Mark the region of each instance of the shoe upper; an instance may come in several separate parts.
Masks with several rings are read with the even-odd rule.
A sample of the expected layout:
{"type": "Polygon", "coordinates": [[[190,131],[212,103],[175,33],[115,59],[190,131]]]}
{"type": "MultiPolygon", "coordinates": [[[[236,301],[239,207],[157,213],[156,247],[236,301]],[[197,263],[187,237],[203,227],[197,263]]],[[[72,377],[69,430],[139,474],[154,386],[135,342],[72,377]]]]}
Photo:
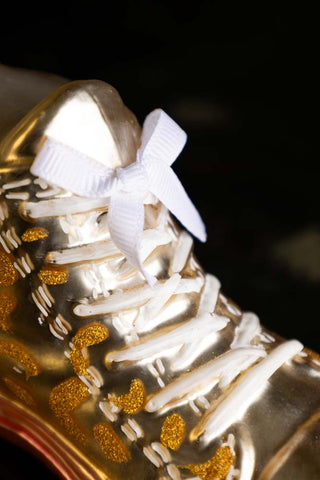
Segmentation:
{"type": "Polygon", "coordinates": [[[189,234],[181,228],[162,204],[152,197],[145,205],[145,220],[141,251],[146,270],[159,279],[152,288],[111,241],[107,220],[108,204],[104,198],[83,198],[31,175],[30,168],[46,137],[50,136],[113,169],[134,163],[142,132],[136,118],[124,105],[115,89],[100,81],[84,81],[64,84],[34,108],[1,140],[0,257],[0,392],[25,406],[58,432],[106,478],[151,480],[155,479],[250,480],[317,479],[320,473],[318,412],[320,399],[319,360],[296,340],[287,342],[263,328],[255,314],[244,311],[221,293],[219,280],[204,271],[193,254],[193,243],[189,234]]]}

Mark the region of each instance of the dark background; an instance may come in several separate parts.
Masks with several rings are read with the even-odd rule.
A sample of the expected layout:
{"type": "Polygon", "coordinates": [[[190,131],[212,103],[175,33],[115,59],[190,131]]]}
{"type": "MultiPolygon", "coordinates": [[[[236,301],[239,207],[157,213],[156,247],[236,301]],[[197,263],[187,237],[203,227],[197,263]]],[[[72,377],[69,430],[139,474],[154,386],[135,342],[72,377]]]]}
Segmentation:
{"type": "MultiPolygon", "coordinates": [[[[15,5],[2,21],[0,37],[0,61],[7,65],[47,71],[73,79],[99,78],[114,85],[141,122],[152,109],[162,106],[188,133],[190,140],[174,168],[206,221],[209,237],[206,245],[196,244],[196,252],[203,265],[221,280],[224,292],[240,304],[243,309],[255,311],[266,326],[288,338],[298,337],[307,346],[320,351],[319,299],[320,261],[319,178],[316,166],[316,131],[314,122],[317,81],[318,55],[313,19],[315,15],[306,4],[288,7],[282,2],[253,5],[226,2],[198,1],[189,6],[183,1],[86,2],[83,8],[80,3],[50,4],[43,5],[43,11],[29,11],[30,5],[21,10],[15,5]]],[[[42,466],[22,452],[1,443],[0,478],[51,478],[42,466]],[[14,463],[8,460],[9,455],[15,455],[14,463]]]]}

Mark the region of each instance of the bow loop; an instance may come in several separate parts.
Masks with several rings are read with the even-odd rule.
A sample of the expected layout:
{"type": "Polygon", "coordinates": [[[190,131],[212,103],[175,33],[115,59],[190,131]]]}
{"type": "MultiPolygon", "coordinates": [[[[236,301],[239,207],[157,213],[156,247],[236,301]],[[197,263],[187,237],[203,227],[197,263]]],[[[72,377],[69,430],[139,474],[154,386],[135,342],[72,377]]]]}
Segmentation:
{"type": "Polygon", "coordinates": [[[51,138],[47,140],[35,159],[30,172],[50,182],[60,186],[76,194],[86,197],[110,197],[108,216],[108,223],[112,240],[118,248],[126,257],[129,262],[143,274],[150,285],[154,284],[156,280],[144,269],[140,254],[140,249],[144,223],[144,197],[149,192],[156,196],[181,222],[190,232],[202,241],[206,240],[205,226],[198,212],[171,167],[183,148],[187,139],[186,133],[161,109],[156,109],[146,117],[143,127],[141,145],[138,150],[136,162],[124,168],[119,168],[115,171],[105,167],[95,160],[51,138]]]}
{"type": "Polygon", "coordinates": [[[154,159],[160,159],[169,165],[173,163],[179,155],[184,147],[187,140],[187,135],[176,122],[172,119],[161,109],[156,109],[147,116],[144,122],[142,132],[141,145],[138,151],[138,158],[145,162],[154,159]]]}

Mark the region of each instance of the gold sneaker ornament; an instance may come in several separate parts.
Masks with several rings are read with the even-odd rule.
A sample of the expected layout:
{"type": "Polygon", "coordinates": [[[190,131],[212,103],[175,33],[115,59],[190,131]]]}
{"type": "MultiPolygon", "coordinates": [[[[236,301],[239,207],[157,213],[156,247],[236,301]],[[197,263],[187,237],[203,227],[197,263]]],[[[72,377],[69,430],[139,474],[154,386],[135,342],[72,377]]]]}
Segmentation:
{"type": "Polygon", "coordinates": [[[320,358],[295,340],[286,341],[263,328],[255,314],[243,311],[221,293],[219,281],[212,274],[206,274],[194,256],[191,236],[177,224],[167,208],[191,231],[204,240],[201,220],[170,167],[183,146],[183,131],[162,112],[148,118],[142,132],[134,116],[123,104],[116,90],[102,81],[81,81],[69,83],[59,78],[0,66],[1,133],[0,264],[0,432],[5,437],[14,438],[34,449],[64,480],[315,480],[320,478],[320,358]],[[153,161],[158,169],[158,183],[148,169],[153,161]],[[150,139],[155,140],[147,165],[144,147],[150,147],[150,139]],[[188,207],[178,209],[177,197],[188,207]]]}

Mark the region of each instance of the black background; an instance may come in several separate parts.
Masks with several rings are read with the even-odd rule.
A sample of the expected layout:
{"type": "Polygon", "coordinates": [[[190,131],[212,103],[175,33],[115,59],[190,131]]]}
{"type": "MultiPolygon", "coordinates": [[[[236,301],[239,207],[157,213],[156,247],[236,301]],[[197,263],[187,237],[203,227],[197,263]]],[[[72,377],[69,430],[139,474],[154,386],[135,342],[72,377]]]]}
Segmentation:
{"type": "MultiPolygon", "coordinates": [[[[188,132],[188,144],[174,167],[187,190],[202,214],[208,229],[208,241],[206,245],[196,244],[196,253],[202,264],[221,280],[224,292],[235,300],[245,310],[255,311],[266,326],[288,338],[298,337],[307,346],[320,351],[319,301],[320,265],[319,178],[316,166],[317,152],[315,120],[318,114],[316,107],[318,55],[314,23],[315,13],[309,10],[307,3],[289,7],[281,2],[252,4],[206,1],[200,0],[189,6],[184,1],[139,1],[70,3],[48,3],[31,12],[26,4],[21,11],[16,5],[1,19],[0,44],[0,61],[7,65],[47,71],[73,79],[99,78],[110,83],[118,89],[126,104],[134,111],[141,122],[153,108],[162,107],[188,132]]],[[[1,443],[0,478],[35,478],[49,474],[25,454],[1,443]],[[18,460],[13,463],[6,458],[12,454],[18,460]]]]}

